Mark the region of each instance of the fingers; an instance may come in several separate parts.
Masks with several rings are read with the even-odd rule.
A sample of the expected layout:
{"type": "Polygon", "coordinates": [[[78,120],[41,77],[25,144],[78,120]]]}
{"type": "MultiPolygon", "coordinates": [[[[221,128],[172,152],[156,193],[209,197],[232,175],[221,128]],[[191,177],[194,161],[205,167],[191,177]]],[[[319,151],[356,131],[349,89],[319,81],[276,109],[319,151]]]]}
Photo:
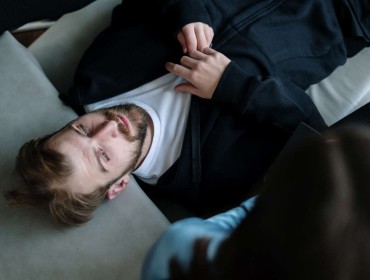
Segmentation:
{"type": "Polygon", "coordinates": [[[204,48],[207,53],[203,53],[199,51],[195,50],[190,52],[188,56],[183,56],[180,61],[180,64],[175,64],[171,62],[166,63],[165,66],[168,71],[172,73],[185,79],[189,80],[191,75],[192,69],[196,68],[197,64],[202,60],[206,59],[208,55],[215,53],[217,52],[212,49],[208,48],[204,48]]]}
{"type": "Polygon", "coordinates": [[[184,53],[189,53],[194,50],[203,51],[204,48],[208,47],[211,43],[213,39],[214,34],[212,28],[206,24],[198,22],[196,23],[192,23],[185,25],[179,33],[177,38],[182,47],[184,53]]]}
{"type": "MultiPolygon", "coordinates": [[[[190,69],[194,68],[196,66],[197,62],[200,59],[196,57],[187,56],[183,56],[180,61],[180,63],[181,65],[190,69]]],[[[192,54],[196,51],[192,51],[191,54],[192,54]]]]}
{"type": "Polygon", "coordinates": [[[184,92],[189,93],[194,95],[198,95],[199,94],[199,90],[193,85],[190,83],[182,83],[175,86],[175,92],[184,92]]]}
{"type": "Polygon", "coordinates": [[[189,55],[184,55],[180,60],[180,64],[176,64],[171,62],[166,63],[165,67],[170,72],[177,76],[184,78],[187,81],[175,87],[175,91],[180,91],[187,92],[202,98],[211,99],[215,90],[224,71],[230,61],[227,57],[216,51],[210,48],[205,48],[203,52],[195,50],[190,52],[189,55]]]}
{"type": "MultiPolygon", "coordinates": [[[[172,63],[168,62],[170,63],[166,63],[166,69],[170,72],[185,79],[186,80],[188,80],[191,74],[191,70],[181,65],[176,64],[172,63]]],[[[189,82],[184,82],[186,83],[181,83],[176,86],[174,88],[176,92],[185,92],[196,95],[200,96],[200,92],[198,88],[191,83],[189,82]]]]}
{"type": "Polygon", "coordinates": [[[206,47],[210,46],[213,40],[214,34],[213,29],[211,27],[207,26],[209,28],[206,28],[205,34],[207,41],[207,45],[206,47]]]}
{"type": "Polygon", "coordinates": [[[212,55],[216,53],[217,53],[217,51],[209,47],[207,47],[203,49],[203,54],[208,55],[212,55]]]}
{"type": "Polygon", "coordinates": [[[186,53],[191,51],[197,48],[197,38],[194,29],[190,29],[188,25],[187,28],[183,28],[183,31],[179,33],[178,37],[179,41],[183,48],[183,52],[186,53]],[[182,44],[180,40],[184,41],[183,42],[183,44],[182,44]]]}
{"type": "Polygon", "coordinates": [[[183,33],[182,32],[178,33],[178,34],[177,38],[182,48],[183,52],[183,53],[187,53],[187,45],[185,37],[183,33]]]}
{"type": "Polygon", "coordinates": [[[191,73],[191,70],[188,68],[181,65],[172,63],[173,62],[169,62],[165,64],[166,69],[170,72],[187,80],[191,73]]]}
{"type": "Polygon", "coordinates": [[[196,48],[195,48],[191,50],[196,50],[201,51],[206,47],[210,45],[208,43],[207,45],[207,40],[205,32],[204,26],[196,26],[195,28],[195,32],[197,40],[197,44],[196,48]]]}
{"type": "Polygon", "coordinates": [[[176,64],[169,62],[165,65],[166,69],[170,72],[185,79],[189,80],[192,72],[192,70],[196,69],[199,62],[200,61],[206,58],[207,55],[202,53],[203,52],[195,51],[191,51],[189,55],[190,56],[183,56],[180,61],[180,64],[176,64]]]}
{"type": "MultiPolygon", "coordinates": [[[[196,60],[202,60],[206,58],[207,56],[208,55],[199,51],[195,50],[195,51],[190,52],[188,57],[192,58],[196,60]]],[[[182,56],[184,57],[181,60],[182,63],[182,60],[186,58],[186,56],[182,56]]]]}

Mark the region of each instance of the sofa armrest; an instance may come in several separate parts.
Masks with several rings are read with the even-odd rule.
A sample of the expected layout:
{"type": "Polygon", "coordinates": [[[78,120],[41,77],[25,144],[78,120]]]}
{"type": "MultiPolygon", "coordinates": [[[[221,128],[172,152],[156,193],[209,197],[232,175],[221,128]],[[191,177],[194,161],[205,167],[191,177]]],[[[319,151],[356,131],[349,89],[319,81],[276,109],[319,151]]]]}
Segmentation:
{"type": "Polygon", "coordinates": [[[84,52],[98,34],[110,24],[112,9],[122,1],[118,0],[97,0],[89,5],[77,11],[67,14],[62,17],[29,47],[30,52],[35,56],[49,79],[60,93],[66,93],[72,84],[74,73],[78,63],[84,52]]]}

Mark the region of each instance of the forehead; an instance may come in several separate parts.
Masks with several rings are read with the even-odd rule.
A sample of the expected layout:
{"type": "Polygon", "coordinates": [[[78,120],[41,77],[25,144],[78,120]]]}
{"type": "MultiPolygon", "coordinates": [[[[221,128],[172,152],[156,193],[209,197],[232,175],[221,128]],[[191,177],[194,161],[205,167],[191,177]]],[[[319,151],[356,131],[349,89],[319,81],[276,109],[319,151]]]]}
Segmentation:
{"type": "Polygon", "coordinates": [[[73,168],[73,174],[67,179],[68,183],[64,186],[60,187],[73,188],[72,191],[76,191],[80,193],[89,193],[94,190],[95,187],[99,185],[103,185],[107,179],[98,177],[96,171],[92,177],[92,173],[95,169],[92,161],[86,156],[88,152],[87,147],[84,142],[84,138],[80,136],[72,126],[76,123],[83,122],[85,123],[98,118],[104,119],[104,114],[101,112],[94,112],[85,115],[74,120],[69,123],[53,136],[50,139],[47,144],[51,148],[59,152],[64,155],[73,168]],[[93,181],[89,180],[94,177],[93,181]],[[80,183],[84,181],[84,184],[80,183]]]}
{"type": "Polygon", "coordinates": [[[105,110],[100,110],[92,112],[91,112],[77,118],[69,123],[70,124],[72,124],[76,122],[92,120],[99,119],[104,119],[105,117],[105,110]]]}
{"type": "Polygon", "coordinates": [[[55,136],[71,129],[71,125],[75,124],[76,123],[87,122],[94,121],[105,120],[105,114],[103,110],[98,110],[100,111],[96,111],[88,113],[73,120],[68,123],[58,131],[55,135],[55,136]]]}

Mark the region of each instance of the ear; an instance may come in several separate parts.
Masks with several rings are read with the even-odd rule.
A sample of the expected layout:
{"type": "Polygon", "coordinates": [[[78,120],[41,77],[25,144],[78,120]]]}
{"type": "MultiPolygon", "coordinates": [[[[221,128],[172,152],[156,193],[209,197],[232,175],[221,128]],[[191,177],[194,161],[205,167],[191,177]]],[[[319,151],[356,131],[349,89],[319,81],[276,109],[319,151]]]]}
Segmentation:
{"type": "Polygon", "coordinates": [[[108,191],[107,196],[108,199],[110,200],[114,198],[125,189],[129,182],[130,178],[128,174],[127,174],[123,176],[112,185],[111,186],[108,191]]]}

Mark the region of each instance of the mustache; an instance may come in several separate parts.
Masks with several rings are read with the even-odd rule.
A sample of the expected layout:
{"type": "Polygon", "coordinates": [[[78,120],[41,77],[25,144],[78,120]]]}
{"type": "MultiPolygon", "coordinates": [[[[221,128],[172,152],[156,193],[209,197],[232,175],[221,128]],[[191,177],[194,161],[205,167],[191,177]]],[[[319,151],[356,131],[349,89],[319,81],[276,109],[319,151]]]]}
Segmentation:
{"type": "MultiPolygon", "coordinates": [[[[105,117],[110,121],[114,121],[117,123],[119,132],[121,132],[126,138],[129,142],[133,142],[139,140],[141,143],[145,137],[147,131],[148,121],[147,117],[148,116],[139,114],[143,117],[141,121],[137,122],[133,120],[132,111],[131,113],[129,109],[133,106],[127,105],[122,111],[122,107],[118,112],[113,108],[106,111],[105,112],[105,117]],[[123,113],[129,120],[137,130],[138,131],[134,134],[130,134],[130,133],[127,129],[122,122],[120,122],[117,116],[117,113],[123,113]]],[[[132,130],[131,133],[133,133],[132,130]]]]}
{"type": "Polygon", "coordinates": [[[113,110],[109,110],[105,112],[105,117],[110,121],[114,121],[117,123],[118,131],[124,135],[128,141],[132,142],[135,141],[135,137],[132,136],[124,125],[118,120],[117,113],[113,110]]]}

